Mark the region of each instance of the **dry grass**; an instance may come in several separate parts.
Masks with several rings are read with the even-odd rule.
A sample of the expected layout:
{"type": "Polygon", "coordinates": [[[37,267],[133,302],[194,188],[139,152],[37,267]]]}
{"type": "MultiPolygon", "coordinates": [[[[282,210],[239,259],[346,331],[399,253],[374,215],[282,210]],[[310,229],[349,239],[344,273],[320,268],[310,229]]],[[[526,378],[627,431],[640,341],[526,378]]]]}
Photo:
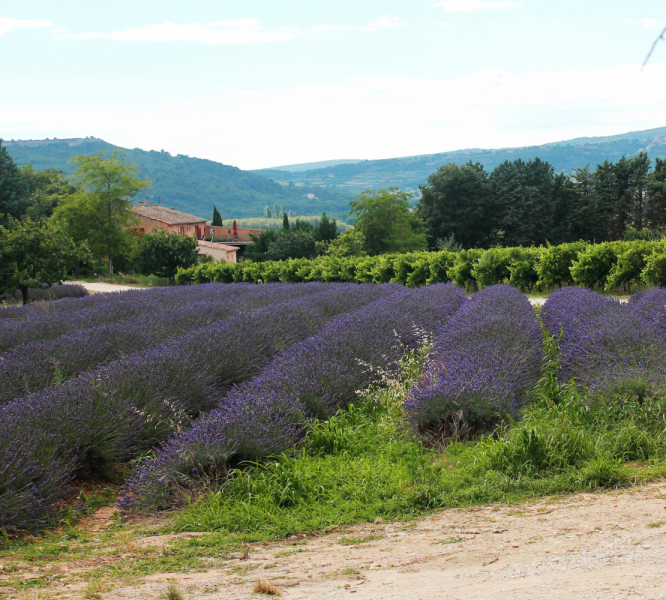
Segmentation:
{"type": "Polygon", "coordinates": [[[256,581],[253,591],[256,593],[279,596],[281,593],[279,589],[274,585],[264,580],[256,581]]]}
{"type": "Polygon", "coordinates": [[[164,600],[184,600],[184,597],[177,584],[173,582],[171,582],[165,591],[160,597],[164,600]]]}

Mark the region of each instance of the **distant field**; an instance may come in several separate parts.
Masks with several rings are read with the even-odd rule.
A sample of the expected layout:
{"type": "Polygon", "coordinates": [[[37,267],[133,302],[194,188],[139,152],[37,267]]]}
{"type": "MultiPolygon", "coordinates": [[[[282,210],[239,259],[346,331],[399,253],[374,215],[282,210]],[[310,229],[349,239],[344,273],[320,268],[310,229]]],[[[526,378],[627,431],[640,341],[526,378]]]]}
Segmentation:
{"type": "MultiPolygon", "coordinates": [[[[282,229],[282,219],[258,217],[252,218],[236,219],[237,226],[241,228],[258,229],[282,229]]],[[[307,221],[314,225],[319,222],[320,216],[295,216],[291,221],[298,219],[307,221]]],[[[352,226],[336,218],[338,232],[343,233],[353,228],[352,226]]],[[[223,222],[224,226],[232,226],[234,219],[225,219],[223,222]]]]}

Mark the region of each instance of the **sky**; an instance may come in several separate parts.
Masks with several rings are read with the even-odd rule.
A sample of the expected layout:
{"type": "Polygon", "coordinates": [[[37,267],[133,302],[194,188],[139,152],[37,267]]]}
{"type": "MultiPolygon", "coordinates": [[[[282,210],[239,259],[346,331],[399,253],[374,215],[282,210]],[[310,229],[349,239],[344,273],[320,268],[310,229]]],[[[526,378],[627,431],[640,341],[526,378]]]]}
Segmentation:
{"type": "Polygon", "coordinates": [[[214,160],[247,169],[335,159],[377,159],[473,148],[492,148],[532,145],[585,136],[609,135],[666,126],[666,41],[658,44],[646,68],[640,69],[648,51],[666,24],[666,4],[661,0],[236,0],[116,0],[107,3],[96,0],[0,0],[0,139],[71,138],[93,136],[124,147],[159,150],[214,160]]]}

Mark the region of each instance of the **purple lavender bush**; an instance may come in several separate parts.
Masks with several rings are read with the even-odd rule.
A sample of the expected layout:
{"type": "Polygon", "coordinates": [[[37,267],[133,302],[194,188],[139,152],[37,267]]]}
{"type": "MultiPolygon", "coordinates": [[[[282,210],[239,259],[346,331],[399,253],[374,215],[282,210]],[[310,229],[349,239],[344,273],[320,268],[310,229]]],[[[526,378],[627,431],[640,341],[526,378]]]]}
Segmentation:
{"type": "MultiPolygon", "coordinates": [[[[315,292],[304,297],[296,297],[196,329],[148,350],[122,357],[88,373],[76,376],[69,381],[0,407],[0,440],[14,440],[13,452],[20,452],[37,464],[45,464],[51,456],[71,456],[73,461],[65,471],[67,476],[92,477],[105,474],[110,466],[136,456],[185,426],[201,412],[211,409],[230,387],[253,377],[275,356],[319,330],[324,324],[345,312],[396,293],[402,288],[396,285],[306,284],[303,288],[312,286],[315,292]]],[[[11,466],[2,476],[6,482],[2,492],[16,505],[23,499],[32,502],[25,494],[21,495],[12,482],[21,480],[15,471],[20,465],[11,466]]],[[[48,503],[46,485],[44,504],[48,503]]],[[[298,296],[297,286],[290,286],[298,296]]]]}
{"type": "Polygon", "coordinates": [[[238,314],[293,298],[310,295],[317,292],[318,286],[295,286],[287,284],[275,284],[268,286],[222,286],[218,284],[209,284],[202,287],[201,299],[192,298],[186,305],[157,304],[153,307],[144,307],[138,315],[111,323],[79,330],[50,339],[22,344],[5,353],[0,355],[0,406],[20,396],[25,396],[59,383],[116,357],[128,354],[159,343],[184,332],[199,328],[238,314]]]}
{"type": "Polygon", "coordinates": [[[0,531],[11,532],[38,532],[54,524],[60,515],[59,504],[70,493],[71,461],[58,456],[52,449],[57,445],[51,434],[39,431],[32,431],[28,439],[18,439],[0,438],[0,531]],[[44,450],[51,447],[51,451],[44,450]]]}
{"type": "MultiPolygon", "coordinates": [[[[5,352],[16,346],[35,341],[43,341],[67,334],[104,325],[125,322],[155,314],[160,311],[186,308],[196,302],[224,303],[231,304],[254,297],[270,298],[275,294],[277,301],[311,294],[322,290],[315,284],[300,287],[288,284],[276,284],[261,287],[248,284],[239,284],[232,286],[220,284],[208,284],[189,288],[161,288],[153,290],[123,292],[97,295],[92,297],[39,305],[31,310],[21,312],[22,318],[13,318],[0,319],[0,352],[5,352]]],[[[12,309],[5,309],[0,313],[11,312],[12,309]]]]}
{"type": "Polygon", "coordinates": [[[517,414],[527,401],[529,392],[539,379],[542,362],[542,337],[534,309],[524,294],[507,285],[495,285],[483,289],[461,308],[437,334],[427,367],[405,403],[405,410],[414,427],[422,431],[436,430],[449,423],[454,417],[474,428],[488,427],[504,416],[517,414]]]}
{"type": "Polygon", "coordinates": [[[357,392],[377,380],[378,373],[393,368],[404,354],[406,346],[414,347],[422,341],[423,331],[439,330],[467,299],[461,289],[447,283],[412,291],[404,287],[391,295],[338,318],[311,337],[291,347],[288,351],[277,357],[255,378],[234,388],[220,400],[219,408],[204,416],[190,429],[177,435],[160,449],[156,458],[143,464],[125,487],[122,505],[128,510],[169,507],[187,495],[187,489],[202,478],[224,467],[231,460],[259,460],[278,453],[289,451],[304,436],[304,422],[314,417],[325,419],[354,400],[357,392]]]}
{"type": "Polygon", "coordinates": [[[592,291],[578,288],[567,288],[553,293],[545,304],[541,314],[544,322],[553,336],[562,333],[559,350],[560,356],[559,380],[564,381],[573,380],[590,391],[592,398],[604,399],[617,394],[629,394],[641,400],[647,396],[663,392],[666,387],[666,340],[663,335],[661,310],[658,295],[649,293],[629,304],[623,304],[616,300],[602,296],[592,291]]]}
{"type": "Polygon", "coordinates": [[[651,323],[663,333],[666,333],[666,289],[660,288],[656,288],[643,291],[633,295],[630,300],[629,304],[631,311],[651,323]]]}

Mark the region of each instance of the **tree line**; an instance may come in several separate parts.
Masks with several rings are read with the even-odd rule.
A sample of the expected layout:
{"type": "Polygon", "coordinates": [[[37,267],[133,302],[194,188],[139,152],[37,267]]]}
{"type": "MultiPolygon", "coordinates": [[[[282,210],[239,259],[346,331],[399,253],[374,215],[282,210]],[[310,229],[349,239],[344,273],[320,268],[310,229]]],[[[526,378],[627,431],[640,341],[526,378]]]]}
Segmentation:
{"type": "Polygon", "coordinates": [[[646,237],[658,235],[666,228],[666,159],[655,158],[653,169],[647,152],[641,152],[630,158],[623,157],[616,162],[605,161],[592,170],[589,165],[574,170],[573,174],[555,173],[552,165],[542,159],[505,161],[488,173],[480,163],[442,165],[421,188],[422,195],[417,206],[417,212],[426,225],[430,247],[434,248],[454,241],[463,248],[486,248],[497,245],[508,246],[523,246],[566,243],[581,240],[592,242],[614,241],[629,237],[646,237]]]}

